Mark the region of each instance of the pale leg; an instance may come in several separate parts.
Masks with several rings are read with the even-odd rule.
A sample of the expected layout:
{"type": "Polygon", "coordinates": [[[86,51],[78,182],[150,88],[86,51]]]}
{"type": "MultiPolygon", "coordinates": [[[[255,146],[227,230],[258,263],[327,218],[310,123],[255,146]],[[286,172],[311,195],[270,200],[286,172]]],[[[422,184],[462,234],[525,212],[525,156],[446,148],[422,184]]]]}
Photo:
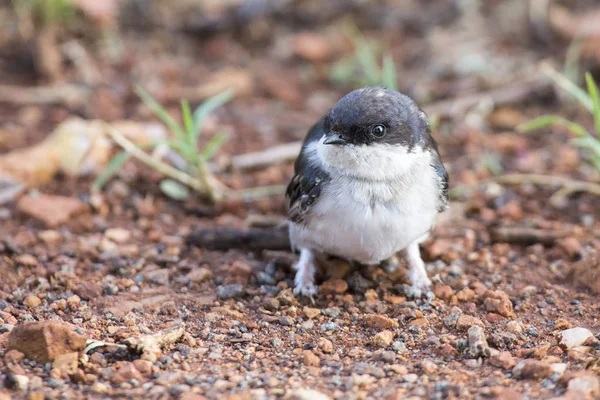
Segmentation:
{"type": "Polygon", "coordinates": [[[317,288],[314,283],[314,277],[316,270],[314,262],[315,262],[314,254],[310,249],[302,248],[300,250],[300,256],[298,261],[294,266],[295,270],[296,268],[294,295],[300,294],[311,298],[317,294],[317,288]]]}
{"type": "Polygon", "coordinates": [[[428,291],[431,284],[431,282],[427,275],[424,262],[421,257],[419,246],[420,241],[416,240],[409,245],[405,250],[407,260],[409,267],[408,275],[413,287],[423,291],[428,291]]]}

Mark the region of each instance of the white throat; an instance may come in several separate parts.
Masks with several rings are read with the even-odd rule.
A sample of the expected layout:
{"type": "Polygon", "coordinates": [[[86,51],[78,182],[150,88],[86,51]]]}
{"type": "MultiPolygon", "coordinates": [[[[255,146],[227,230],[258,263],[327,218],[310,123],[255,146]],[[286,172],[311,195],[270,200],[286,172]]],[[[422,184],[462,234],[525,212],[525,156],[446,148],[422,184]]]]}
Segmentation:
{"type": "Polygon", "coordinates": [[[308,153],[313,162],[317,162],[332,175],[343,175],[373,182],[385,182],[403,180],[413,180],[406,175],[411,172],[410,176],[419,179],[419,170],[430,165],[431,153],[415,146],[409,153],[407,146],[373,143],[375,144],[358,146],[352,145],[341,146],[324,144],[325,135],[319,141],[312,144],[308,153]]]}

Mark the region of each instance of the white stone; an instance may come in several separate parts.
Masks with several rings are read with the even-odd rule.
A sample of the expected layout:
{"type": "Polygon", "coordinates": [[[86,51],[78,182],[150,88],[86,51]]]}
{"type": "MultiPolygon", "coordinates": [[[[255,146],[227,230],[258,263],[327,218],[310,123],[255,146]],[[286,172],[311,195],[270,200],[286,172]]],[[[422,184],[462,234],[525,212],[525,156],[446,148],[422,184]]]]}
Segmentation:
{"type": "Polygon", "coordinates": [[[592,332],[585,328],[579,327],[568,329],[561,333],[560,345],[567,349],[571,349],[575,347],[583,345],[585,341],[589,338],[593,336],[592,332]]]}

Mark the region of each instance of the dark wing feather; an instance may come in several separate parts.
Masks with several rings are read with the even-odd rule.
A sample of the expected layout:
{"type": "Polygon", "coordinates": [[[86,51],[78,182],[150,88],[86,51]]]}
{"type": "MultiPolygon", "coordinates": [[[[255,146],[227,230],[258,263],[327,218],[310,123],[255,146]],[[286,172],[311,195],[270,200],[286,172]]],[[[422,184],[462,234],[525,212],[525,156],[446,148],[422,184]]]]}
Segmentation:
{"type": "Polygon", "coordinates": [[[448,191],[449,187],[449,179],[448,174],[441,160],[438,156],[436,161],[433,166],[440,180],[440,190],[441,188],[440,197],[440,201],[439,212],[445,211],[448,207],[449,199],[448,191]]]}
{"type": "Polygon", "coordinates": [[[311,206],[318,198],[324,183],[329,182],[329,177],[327,173],[321,169],[311,164],[306,153],[306,149],[307,145],[320,139],[323,134],[323,123],[324,119],[322,118],[311,128],[306,137],[301,151],[295,163],[295,174],[288,186],[286,192],[286,196],[288,200],[288,219],[295,223],[304,224],[304,218],[309,211],[311,206]]]}
{"type": "Polygon", "coordinates": [[[439,154],[437,144],[431,135],[429,145],[433,157],[432,166],[438,176],[440,184],[440,205],[438,209],[440,213],[448,208],[449,198],[448,192],[449,186],[449,177],[439,154]]]}

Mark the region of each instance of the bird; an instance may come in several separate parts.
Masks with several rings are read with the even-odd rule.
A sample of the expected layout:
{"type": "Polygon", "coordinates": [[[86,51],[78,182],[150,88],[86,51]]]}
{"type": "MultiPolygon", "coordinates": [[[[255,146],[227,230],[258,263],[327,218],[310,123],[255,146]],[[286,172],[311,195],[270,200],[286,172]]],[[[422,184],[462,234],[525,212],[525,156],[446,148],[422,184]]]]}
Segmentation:
{"type": "Polygon", "coordinates": [[[332,256],[367,265],[398,265],[397,253],[404,255],[408,264],[408,277],[417,293],[429,293],[431,284],[420,253],[419,244],[427,240],[438,215],[449,207],[448,192],[448,174],[440,157],[437,145],[432,136],[427,116],[411,98],[397,91],[379,86],[370,86],[352,91],[343,97],[320,119],[309,129],[294,165],[294,174],[286,189],[288,207],[287,216],[292,250],[299,253],[298,261],[294,265],[295,273],[293,294],[313,298],[319,293],[315,282],[316,260],[320,255],[332,256]]]}

